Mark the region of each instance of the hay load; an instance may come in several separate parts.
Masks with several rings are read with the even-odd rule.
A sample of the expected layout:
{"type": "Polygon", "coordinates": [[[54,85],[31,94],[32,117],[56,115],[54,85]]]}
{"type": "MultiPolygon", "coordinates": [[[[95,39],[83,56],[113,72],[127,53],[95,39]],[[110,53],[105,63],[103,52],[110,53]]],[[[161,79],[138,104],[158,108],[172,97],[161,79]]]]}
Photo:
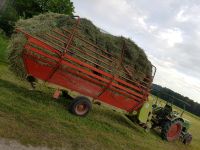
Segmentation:
{"type": "MultiPolygon", "coordinates": [[[[151,73],[151,62],[147,58],[143,50],[137,46],[134,42],[129,39],[122,37],[116,36],[103,32],[90,21],[81,17],[78,33],[76,33],[88,40],[102,49],[104,49],[109,52],[116,56],[120,57],[121,50],[124,40],[126,44],[125,55],[124,63],[132,65],[134,69],[134,76],[138,79],[143,80],[144,76],[149,76],[151,73]]],[[[52,13],[45,13],[47,14],[42,14],[34,17],[30,19],[23,20],[19,20],[16,24],[16,28],[22,29],[32,35],[39,37],[46,33],[47,33],[56,28],[65,28],[71,30],[76,20],[68,16],[60,14],[52,13]]],[[[25,73],[21,55],[22,55],[23,46],[26,42],[25,36],[21,33],[14,33],[11,38],[10,51],[9,58],[11,71],[12,70],[17,76],[24,77],[25,73]]],[[[74,41],[77,47],[83,47],[82,43],[74,41]]]]}

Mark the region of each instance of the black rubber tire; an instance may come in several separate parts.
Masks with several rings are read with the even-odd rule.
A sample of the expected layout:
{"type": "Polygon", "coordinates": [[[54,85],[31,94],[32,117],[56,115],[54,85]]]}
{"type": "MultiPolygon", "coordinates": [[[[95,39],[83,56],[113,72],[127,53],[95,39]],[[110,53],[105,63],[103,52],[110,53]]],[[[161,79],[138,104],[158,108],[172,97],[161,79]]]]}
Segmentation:
{"type": "Polygon", "coordinates": [[[183,144],[187,145],[191,143],[192,139],[192,135],[190,133],[186,133],[183,137],[183,144]]]}
{"type": "Polygon", "coordinates": [[[172,121],[168,120],[169,121],[166,121],[163,123],[161,133],[161,137],[165,140],[169,141],[173,141],[179,138],[180,137],[183,125],[183,122],[180,120],[176,120],[172,121]],[[175,135],[171,137],[167,134],[169,133],[171,128],[173,125],[178,125],[179,128],[176,134],[177,135],[175,135]]]}
{"type": "Polygon", "coordinates": [[[89,99],[85,97],[81,96],[77,97],[73,100],[69,106],[69,110],[71,113],[76,115],[79,116],[83,117],[87,115],[91,109],[92,107],[92,105],[89,99]],[[80,107],[81,105],[83,110],[78,109],[78,107],[80,107]]]}

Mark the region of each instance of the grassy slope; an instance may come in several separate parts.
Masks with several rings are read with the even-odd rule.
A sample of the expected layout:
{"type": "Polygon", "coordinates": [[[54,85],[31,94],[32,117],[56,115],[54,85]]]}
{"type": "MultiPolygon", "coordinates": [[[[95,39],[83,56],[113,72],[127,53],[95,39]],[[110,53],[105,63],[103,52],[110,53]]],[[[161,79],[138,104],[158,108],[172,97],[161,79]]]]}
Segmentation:
{"type": "Polygon", "coordinates": [[[6,51],[8,43],[8,41],[5,37],[0,34],[0,62],[5,61],[6,55],[6,51]]]}
{"type": "Polygon", "coordinates": [[[167,150],[187,150],[191,149],[196,150],[200,149],[199,145],[200,139],[200,131],[196,129],[200,126],[200,119],[189,114],[185,116],[192,121],[192,126],[191,131],[194,136],[194,139],[192,144],[188,146],[184,146],[178,141],[171,143],[166,142],[161,140],[159,136],[153,131],[149,133],[144,132],[143,129],[129,121],[126,117],[119,113],[98,106],[94,106],[92,111],[86,118],[75,117],[66,110],[69,103],[67,99],[62,99],[58,102],[54,101],[51,97],[53,90],[42,85],[38,86],[36,91],[28,91],[29,87],[27,83],[18,79],[8,70],[8,66],[0,63],[0,137],[17,140],[23,144],[40,145],[44,145],[50,147],[61,147],[61,146],[72,149],[135,149],[141,150],[145,149],[150,150],[158,149],[167,150]]]}

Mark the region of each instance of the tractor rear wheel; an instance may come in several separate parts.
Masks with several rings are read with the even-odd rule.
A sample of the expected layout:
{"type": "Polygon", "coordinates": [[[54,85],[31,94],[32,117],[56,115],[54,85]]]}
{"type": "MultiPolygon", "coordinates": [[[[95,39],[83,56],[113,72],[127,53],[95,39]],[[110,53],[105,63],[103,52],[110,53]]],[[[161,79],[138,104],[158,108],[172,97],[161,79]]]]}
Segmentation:
{"type": "Polygon", "coordinates": [[[183,125],[182,126],[182,121],[178,120],[170,121],[171,120],[164,122],[161,133],[162,138],[168,141],[173,141],[180,137],[183,125]]]}
{"type": "Polygon", "coordinates": [[[85,97],[81,96],[77,97],[71,102],[71,103],[69,107],[69,111],[74,114],[78,116],[86,116],[88,114],[92,107],[92,105],[89,99],[85,97]]]}

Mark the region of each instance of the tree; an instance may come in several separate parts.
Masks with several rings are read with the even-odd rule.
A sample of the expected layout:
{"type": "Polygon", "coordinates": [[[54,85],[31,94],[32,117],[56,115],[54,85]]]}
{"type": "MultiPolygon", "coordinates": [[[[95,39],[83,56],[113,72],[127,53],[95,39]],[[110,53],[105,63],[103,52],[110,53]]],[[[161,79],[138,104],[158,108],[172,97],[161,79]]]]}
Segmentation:
{"type": "Polygon", "coordinates": [[[19,16],[22,16],[26,18],[29,18],[40,13],[49,12],[49,11],[52,12],[64,14],[70,15],[74,12],[74,8],[73,3],[69,0],[17,0],[15,1],[14,1],[13,5],[16,10],[17,11],[19,16]]]}
{"type": "Polygon", "coordinates": [[[30,18],[35,15],[37,15],[41,13],[50,12],[60,13],[63,14],[72,15],[74,11],[74,7],[72,2],[69,0],[7,0],[5,8],[1,11],[0,12],[0,28],[1,28],[5,31],[7,35],[10,35],[12,33],[14,24],[19,18],[30,18]]]}
{"type": "Polygon", "coordinates": [[[4,30],[6,34],[6,35],[10,35],[12,33],[13,29],[13,27],[18,18],[17,13],[15,9],[11,4],[11,3],[12,2],[7,0],[4,5],[2,9],[0,11],[0,28],[4,30]]]}
{"type": "Polygon", "coordinates": [[[72,2],[69,1],[71,0],[36,0],[36,2],[40,7],[42,12],[47,12],[49,11],[57,13],[72,15],[72,14],[74,11],[74,7],[72,2]]]}

